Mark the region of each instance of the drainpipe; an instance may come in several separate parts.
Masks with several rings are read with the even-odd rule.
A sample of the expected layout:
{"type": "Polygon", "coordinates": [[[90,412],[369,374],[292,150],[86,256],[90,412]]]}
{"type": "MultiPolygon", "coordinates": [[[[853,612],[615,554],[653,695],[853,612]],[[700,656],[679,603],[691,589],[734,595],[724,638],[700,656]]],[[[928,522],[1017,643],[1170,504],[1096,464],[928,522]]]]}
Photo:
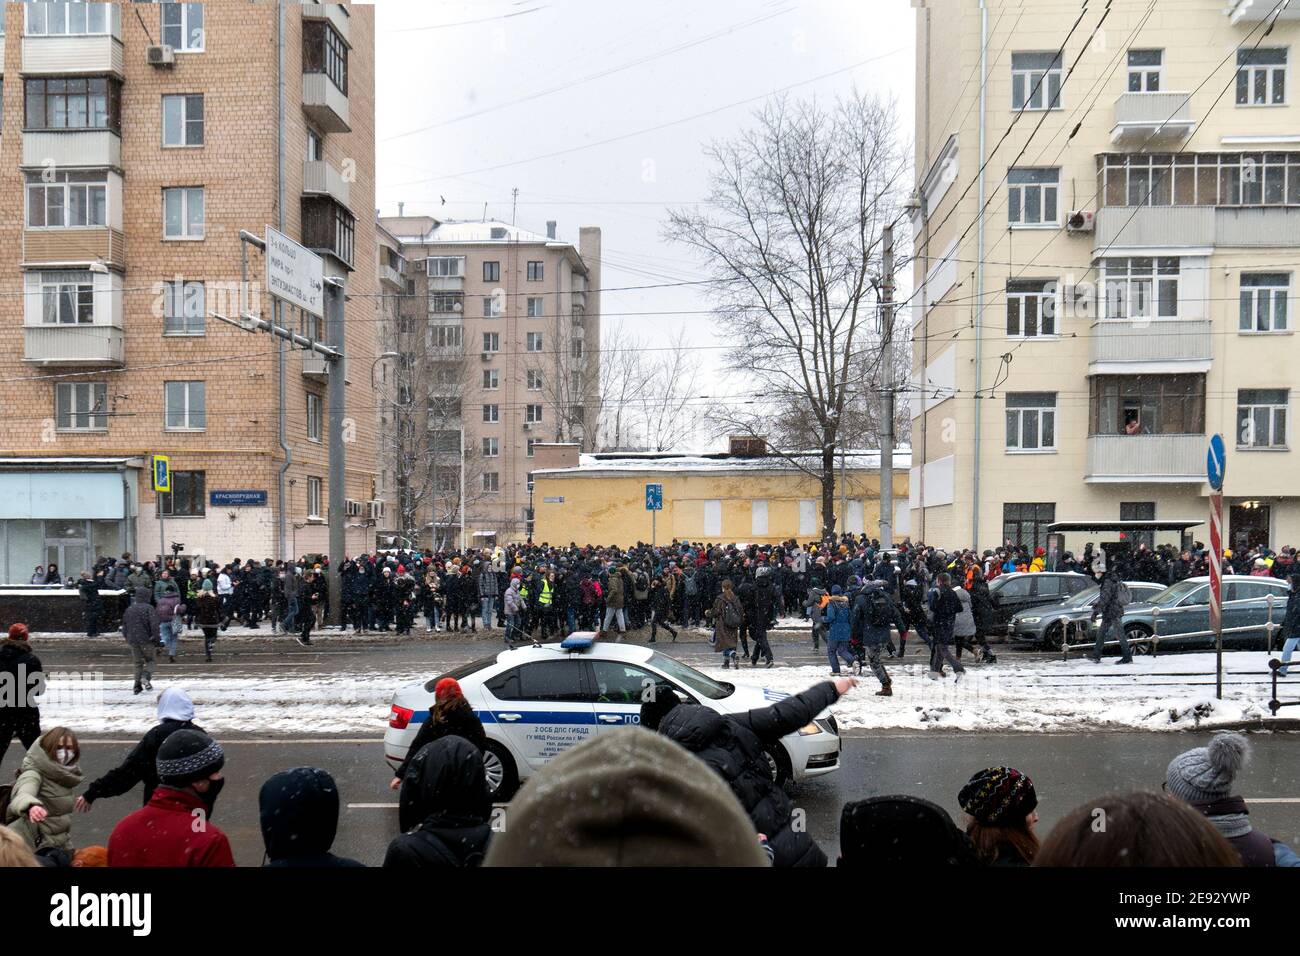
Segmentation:
{"type": "MultiPolygon", "coordinates": [[[[918,510],[919,525],[917,529],[908,529],[915,535],[918,542],[925,542],[925,524],[927,509],[925,502],[925,469],[928,462],[928,411],[925,406],[924,382],[928,372],[929,334],[928,303],[928,283],[930,232],[927,202],[923,192],[919,198],[923,230],[921,291],[922,337],[922,358],[920,391],[921,462],[917,472],[918,488],[916,494],[921,506],[918,510]]],[[[931,10],[928,5],[925,9],[925,96],[923,146],[923,154],[927,170],[931,164],[930,119],[931,86],[930,81],[931,51],[931,10]]],[[[912,437],[913,465],[915,462],[915,436],[912,437]]],[[[913,493],[909,487],[909,497],[913,493]]]]}
{"type": "MultiPolygon", "coordinates": [[[[278,541],[281,559],[288,560],[294,556],[284,548],[288,541],[288,532],[286,480],[288,471],[292,464],[292,451],[286,440],[286,341],[281,340],[278,352],[278,441],[285,459],[278,476],[278,541]]],[[[277,80],[278,111],[277,174],[278,214],[278,229],[283,232],[285,225],[284,205],[285,197],[285,89],[284,85],[285,53],[285,15],[284,0],[279,0],[277,33],[278,53],[277,80]]],[[[280,300],[273,300],[275,325],[283,326],[280,300]]]]}
{"type": "Polygon", "coordinates": [[[986,158],[987,51],[988,41],[988,12],[986,0],[980,0],[981,19],[979,133],[979,163],[977,245],[975,302],[976,306],[974,372],[975,391],[974,400],[972,507],[972,528],[971,549],[978,551],[980,499],[981,424],[980,388],[981,384],[982,332],[979,317],[982,313],[984,279],[985,237],[984,233],[985,219],[986,187],[984,169],[986,158]]]}

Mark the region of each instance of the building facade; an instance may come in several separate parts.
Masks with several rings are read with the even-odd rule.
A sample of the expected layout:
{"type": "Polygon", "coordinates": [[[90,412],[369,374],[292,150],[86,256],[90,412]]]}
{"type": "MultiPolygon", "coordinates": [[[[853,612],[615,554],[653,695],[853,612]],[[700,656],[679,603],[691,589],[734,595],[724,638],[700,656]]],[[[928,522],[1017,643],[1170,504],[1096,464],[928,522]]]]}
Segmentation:
{"type": "Polygon", "coordinates": [[[459,222],[402,216],[380,219],[381,227],[399,243],[386,253],[402,257],[406,291],[389,324],[385,347],[399,355],[381,375],[383,469],[394,498],[388,526],[393,536],[435,547],[458,546],[463,526],[467,545],[526,540],[531,532],[530,476],[537,442],[575,442],[586,450],[594,443],[599,406],[601,230],[581,226],[577,244],[557,238],[554,222],[542,236],[499,221],[459,222]]]}
{"type": "Polygon", "coordinates": [[[1118,1],[1086,10],[1054,2],[1024,4],[1010,0],[912,0],[917,10],[916,210],[914,215],[912,536],[938,545],[989,547],[1006,540],[1041,545],[1052,521],[1207,518],[1206,451],[1210,435],[1222,433],[1228,447],[1224,546],[1283,545],[1300,541],[1300,502],[1290,485],[1289,404],[1297,349],[1290,297],[1300,254],[1300,102],[1288,72],[1300,53],[1300,11],[1257,0],[1118,1]]]}
{"type": "MultiPolygon", "coordinates": [[[[370,368],[375,352],[374,129],[374,8],[314,3],[248,3],[212,0],[205,3],[5,3],[3,122],[0,144],[0,288],[0,400],[7,412],[0,422],[0,581],[26,582],[35,565],[53,562],[74,576],[104,554],[157,555],[179,542],[185,552],[214,558],[284,556],[327,550],[325,369],[311,357],[212,318],[248,310],[321,336],[320,325],[262,295],[263,254],[241,242],[241,229],[259,236],[270,225],[323,255],[326,272],[346,280],[348,406],[348,497],[367,502],[376,497],[374,399],[358,370],[370,368]],[[171,456],[172,492],[155,496],[147,463],[153,453],[171,456]]],[[[363,510],[347,529],[350,547],[374,542],[373,524],[363,510]]]]}

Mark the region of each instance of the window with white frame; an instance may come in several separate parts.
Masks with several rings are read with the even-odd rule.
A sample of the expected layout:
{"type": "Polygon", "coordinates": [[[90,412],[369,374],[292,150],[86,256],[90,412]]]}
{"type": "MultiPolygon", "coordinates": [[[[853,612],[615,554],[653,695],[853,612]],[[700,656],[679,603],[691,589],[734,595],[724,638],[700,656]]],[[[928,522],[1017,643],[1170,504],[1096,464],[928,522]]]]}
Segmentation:
{"type": "Polygon", "coordinates": [[[107,383],[78,382],[74,383],[57,383],[55,387],[55,411],[56,429],[62,431],[107,430],[107,383]]]}
{"type": "Polygon", "coordinates": [[[324,149],[324,136],[309,125],[306,128],[306,155],[305,157],[307,161],[320,161],[324,159],[323,151],[324,149]]]}
{"type": "Polygon", "coordinates": [[[429,311],[436,314],[459,313],[463,312],[463,293],[434,292],[429,294],[429,311]]]}
{"type": "Polygon", "coordinates": [[[540,297],[528,297],[526,301],[527,316],[531,318],[538,318],[544,316],[544,298],[540,297]]]}
{"type": "Polygon", "coordinates": [[[1169,319],[1178,317],[1180,261],[1177,257],[1137,257],[1127,258],[1103,259],[1101,269],[1104,294],[1102,319],[1169,319]]]}
{"type": "Polygon", "coordinates": [[[499,351],[500,347],[500,333],[494,332],[489,333],[485,332],[482,339],[483,345],[482,351],[486,353],[495,353],[499,351]]]}
{"type": "Polygon", "coordinates": [[[499,491],[499,473],[495,472],[484,472],[482,476],[482,491],[489,493],[494,493],[499,491]]]}
{"type": "Polygon", "coordinates": [[[1060,52],[1012,52],[1012,108],[1029,110],[1060,109],[1063,78],[1062,58],[1060,52]]]}
{"type": "Polygon", "coordinates": [[[163,146],[168,147],[191,147],[204,145],[204,94],[177,94],[162,96],[163,132],[163,146]]]}
{"type": "Polygon", "coordinates": [[[527,390],[532,391],[538,391],[542,390],[543,384],[543,373],[539,370],[531,369],[527,371],[527,390]]]}
{"type": "Polygon", "coordinates": [[[1058,168],[1013,168],[1008,171],[1008,220],[1011,225],[1058,225],[1058,200],[1060,173],[1058,168]]]}
{"type": "Polygon", "coordinates": [[[1281,448],[1287,445],[1287,414],[1289,402],[1289,389],[1243,389],[1238,391],[1238,406],[1237,415],[1239,448],[1281,448]]]}
{"type": "Polygon", "coordinates": [[[174,187],[163,189],[164,225],[164,237],[169,240],[190,239],[203,239],[205,231],[205,196],[203,187],[174,187]]]}
{"type": "Polygon", "coordinates": [[[482,265],[482,277],[484,282],[496,282],[500,281],[500,261],[484,261],[482,265]]]}
{"type": "Polygon", "coordinates": [[[483,384],[482,386],[484,390],[497,390],[499,387],[499,372],[494,369],[483,369],[483,384]]]}
{"type": "Polygon", "coordinates": [[[528,261],[526,275],[527,281],[542,281],[544,277],[544,261],[528,261]]]}
{"type": "Polygon", "coordinates": [[[205,381],[170,381],[164,383],[164,422],[166,430],[197,431],[206,428],[205,394],[205,381]]]}
{"type": "Polygon", "coordinates": [[[29,276],[29,289],[38,282],[41,307],[41,323],[46,324],[90,324],[94,322],[94,275],[87,271],[42,271],[29,276]]]}
{"type": "Polygon", "coordinates": [[[482,306],[482,315],[486,318],[492,318],[501,317],[503,310],[503,296],[494,293],[483,297],[482,306]]]}
{"type": "Polygon", "coordinates": [[[525,421],[528,423],[542,423],[543,407],[541,404],[528,404],[525,408],[525,421]]]}
{"type": "Polygon", "coordinates": [[[499,423],[500,411],[498,404],[484,404],[482,407],[482,421],[485,423],[499,423]]]}
{"type": "Polygon", "coordinates": [[[306,413],[307,439],[314,442],[322,442],[321,417],[321,397],[314,393],[308,392],[306,396],[306,413]]]}
{"type": "Polygon", "coordinates": [[[1290,273],[1242,273],[1240,279],[1239,330],[1249,332],[1275,332],[1286,331],[1288,327],[1288,302],[1290,273]]]}
{"type": "Polygon", "coordinates": [[[165,284],[163,293],[164,325],[163,331],[165,335],[203,335],[205,330],[205,284],[201,281],[189,281],[177,280],[165,284]]]}
{"type": "Polygon", "coordinates": [[[1237,57],[1236,100],[1237,105],[1283,105],[1286,101],[1287,48],[1238,49],[1237,57]]]}
{"type": "Polygon", "coordinates": [[[499,457],[499,438],[491,437],[482,437],[482,453],[484,458],[494,458],[499,457]]]}
{"type": "Polygon", "coordinates": [[[1029,393],[1006,393],[1006,448],[1010,451],[1040,451],[1055,449],[1055,425],[1056,393],[1029,393]]]}
{"type": "Polygon", "coordinates": [[[108,171],[91,172],[69,171],[27,174],[26,201],[26,223],[29,228],[77,228],[107,226],[108,171]]]}
{"type": "Polygon", "coordinates": [[[535,457],[535,447],[540,440],[540,439],[531,438],[527,440],[526,447],[526,456],[530,458],[535,457]]]}
{"type": "Polygon", "coordinates": [[[426,260],[426,268],[428,276],[435,278],[463,278],[465,257],[433,257],[426,260]]]}
{"type": "Polygon", "coordinates": [[[436,324],[429,326],[428,333],[429,347],[437,349],[458,349],[462,347],[463,341],[463,326],[457,325],[436,324]]]}
{"type": "Polygon", "coordinates": [[[322,518],[322,478],[313,476],[307,476],[307,515],[311,518],[322,518]]]}
{"type": "Polygon", "coordinates": [[[571,341],[570,354],[572,358],[579,359],[583,357],[583,341],[580,339],[575,339],[571,341]]]}
{"type": "Polygon", "coordinates": [[[104,35],[110,32],[111,20],[109,14],[110,3],[94,2],[29,2],[24,4],[26,11],[26,36],[71,36],[104,35]]]}
{"type": "Polygon", "coordinates": [[[1127,52],[1128,74],[1128,92],[1157,92],[1161,90],[1161,78],[1163,63],[1163,51],[1159,49],[1134,49],[1127,52]]]}
{"type": "Polygon", "coordinates": [[[1056,335],[1058,330],[1056,325],[1057,303],[1056,295],[1057,285],[1056,280],[1012,280],[1006,284],[1007,336],[1027,338],[1056,335]]]}
{"type": "Polygon", "coordinates": [[[540,332],[528,332],[526,342],[527,351],[532,352],[541,352],[543,348],[543,334],[540,332]]]}
{"type": "Polygon", "coordinates": [[[204,12],[202,3],[184,3],[166,2],[162,5],[162,29],[163,43],[172,46],[176,52],[202,52],[205,47],[204,12]]]}

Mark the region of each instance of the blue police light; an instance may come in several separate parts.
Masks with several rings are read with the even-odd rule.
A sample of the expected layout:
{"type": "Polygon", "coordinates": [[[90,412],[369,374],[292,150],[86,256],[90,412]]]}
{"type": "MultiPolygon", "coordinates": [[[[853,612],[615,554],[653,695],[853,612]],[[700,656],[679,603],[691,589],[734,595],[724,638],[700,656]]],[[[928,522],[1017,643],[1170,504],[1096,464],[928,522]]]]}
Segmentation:
{"type": "Polygon", "coordinates": [[[584,651],[589,650],[594,646],[595,640],[594,636],[574,634],[564,639],[560,645],[561,649],[572,651],[584,651]]]}

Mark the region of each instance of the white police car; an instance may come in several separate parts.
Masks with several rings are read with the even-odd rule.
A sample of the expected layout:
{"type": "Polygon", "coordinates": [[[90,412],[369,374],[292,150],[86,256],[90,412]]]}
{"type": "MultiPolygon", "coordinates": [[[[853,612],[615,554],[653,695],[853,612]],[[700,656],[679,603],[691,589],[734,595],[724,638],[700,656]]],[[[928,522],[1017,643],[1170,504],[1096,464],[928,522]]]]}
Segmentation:
{"type": "MultiPolygon", "coordinates": [[[[707,706],[722,714],[740,713],[767,706],[789,695],[781,692],[720,682],[650,647],[594,642],[594,635],[577,633],[560,644],[534,645],[502,652],[399,690],[394,696],[384,743],[385,757],[395,769],[403,762],[420,726],[430,715],[436,682],[445,677],[455,678],[484,727],[488,742],[485,771],[494,799],[505,799],[526,779],[562,752],[604,731],[639,723],[641,704],[648,694],[671,688],[686,702],[707,706]]],[[[838,770],[841,745],[836,722],[827,710],[802,729],[781,739],[769,756],[774,780],[803,780],[838,770]]]]}

